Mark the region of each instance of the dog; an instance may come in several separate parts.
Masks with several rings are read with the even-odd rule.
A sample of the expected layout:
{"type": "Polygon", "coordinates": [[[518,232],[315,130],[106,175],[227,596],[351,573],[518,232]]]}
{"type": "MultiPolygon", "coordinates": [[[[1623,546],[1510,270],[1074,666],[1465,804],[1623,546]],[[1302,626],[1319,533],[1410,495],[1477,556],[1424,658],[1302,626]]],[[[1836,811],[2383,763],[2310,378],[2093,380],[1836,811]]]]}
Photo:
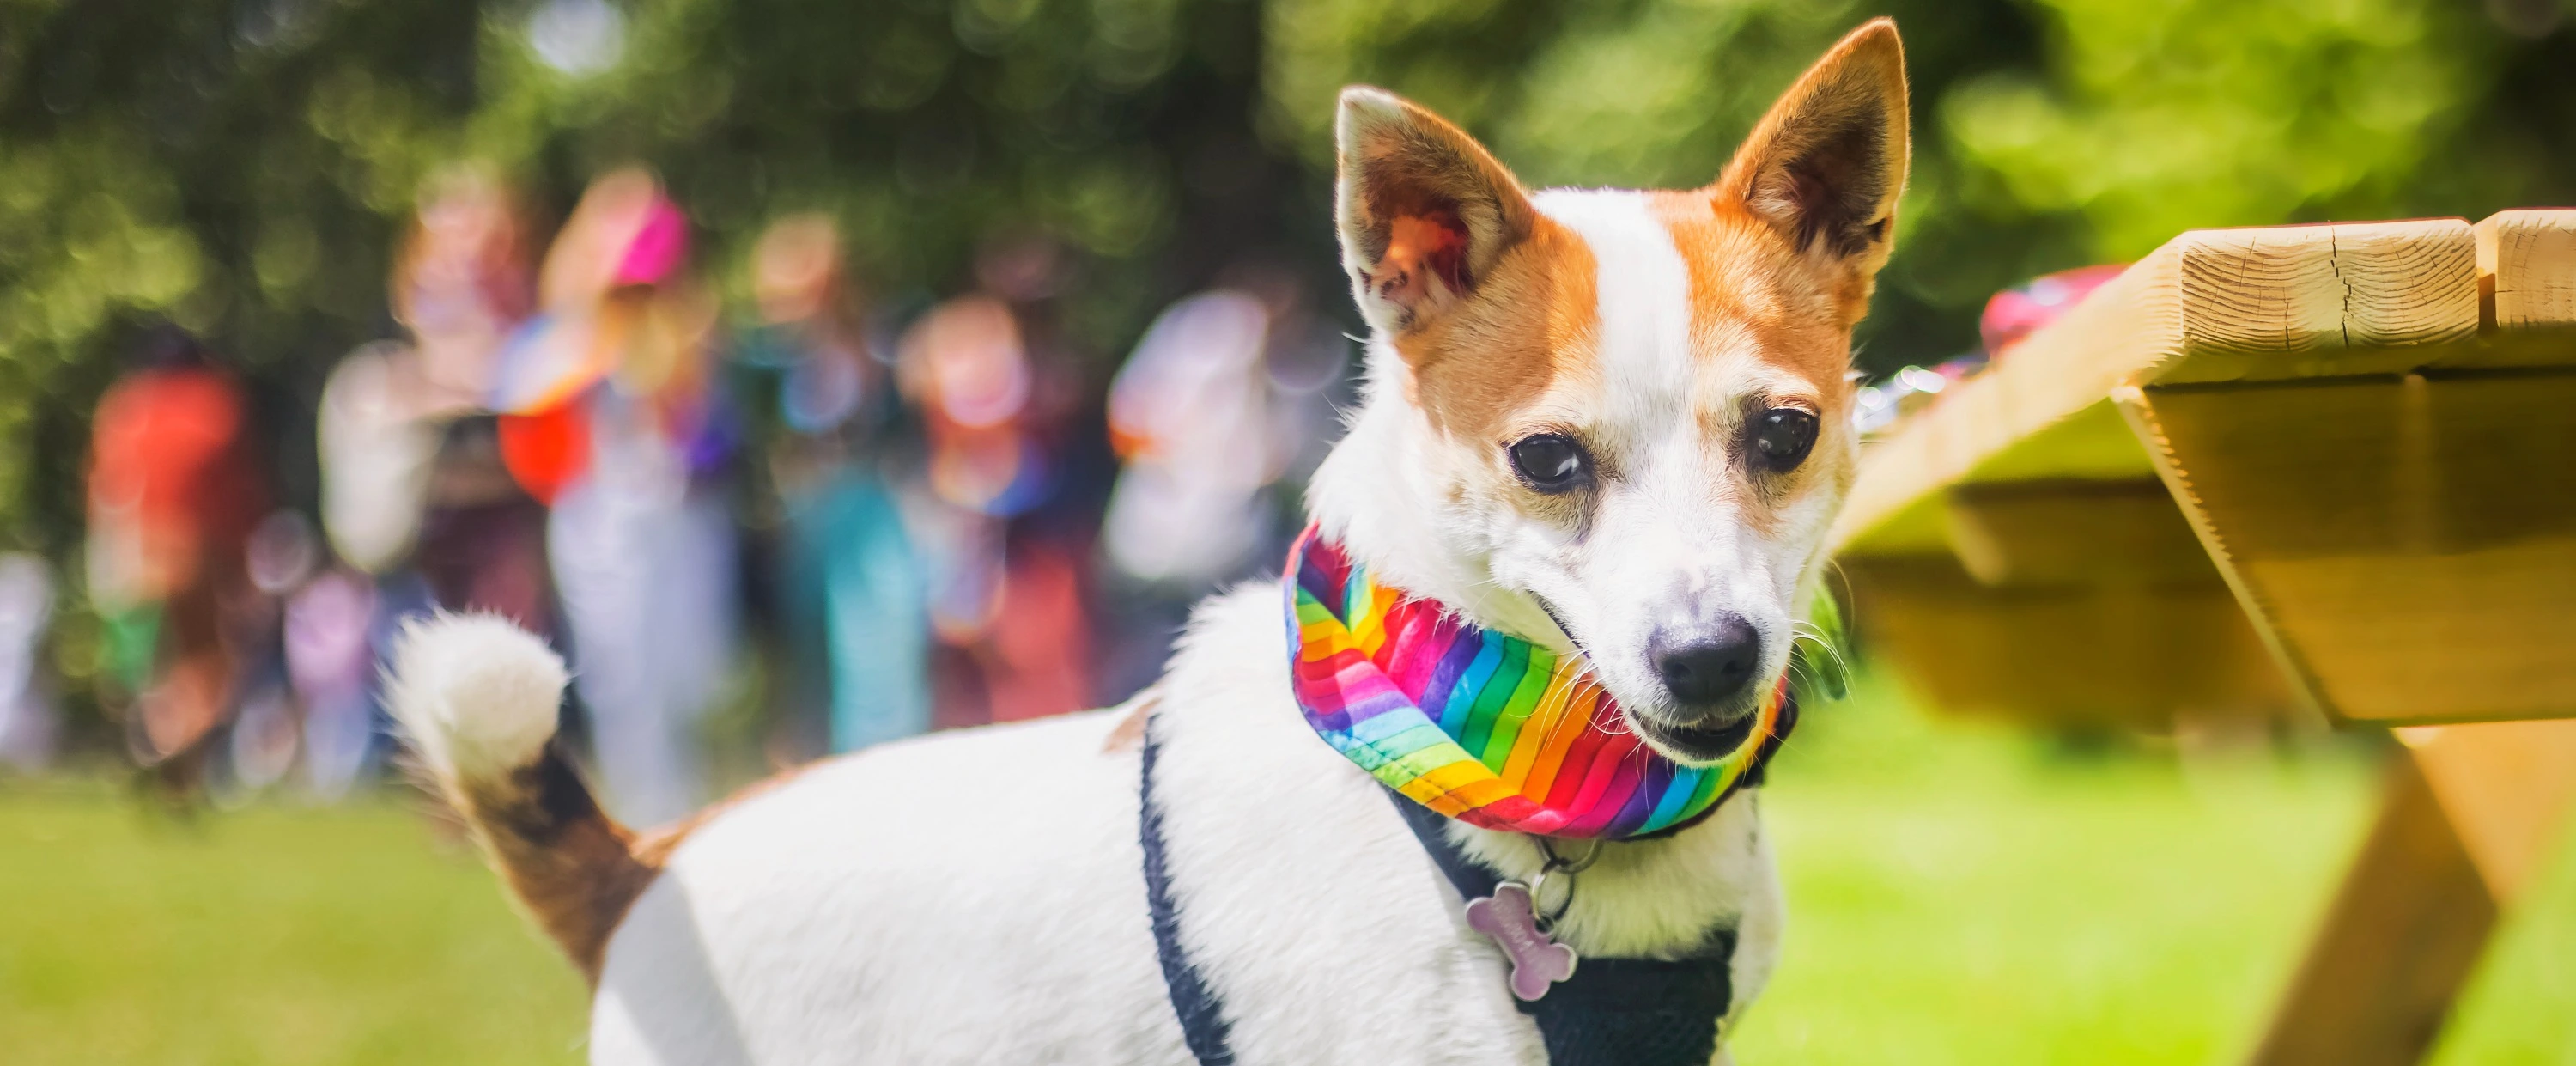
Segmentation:
{"type": "MultiPolygon", "coordinates": [[[[1123,707],[891,743],[797,770],[671,827],[636,835],[605,817],[554,735],[566,668],[540,641],[490,617],[443,617],[414,627],[396,654],[390,700],[428,775],[464,817],[526,912],[595,988],[588,1053],[601,1064],[1212,1062],[1182,985],[1223,1016],[1221,1060],[1249,1063],[1547,1063],[1550,1045],[1505,984],[1512,958],[1470,923],[1427,849],[1452,848],[1490,876],[1529,885],[1568,870],[1545,839],[1433,818],[1446,843],[1410,829],[1388,789],[1314,735],[1294,701],[1279,585],[1262,581],[1203,602],[1159,682],[1123,707]]],[[[1910,145],[1903,54],[1893,23],[1879,19],[1846,36],[1784,94],[1712,184],[1692,191],[1530,190],[1458,127],[1389,92],[1354,86],[1338,100],[1336,225],[1367,339],[1364,395],[1308,492],[1314,528],[1391,589],[1442,605],[1461,621],[1584,661],[1634,735],[1679,767],[1710,764],[1787,667],[1796,624],[1816,594],[1826,533],[1855,474],[1850,338],[1888,253],[1910,145]]],[[[1551,931],[1582,958],[1679,959],[1724,932],[1722,1033],[1761,990],[1777,958],[1784,909],[1754,790],[1742,789],[1668,836],[1601,843],[1551,931]]]]}

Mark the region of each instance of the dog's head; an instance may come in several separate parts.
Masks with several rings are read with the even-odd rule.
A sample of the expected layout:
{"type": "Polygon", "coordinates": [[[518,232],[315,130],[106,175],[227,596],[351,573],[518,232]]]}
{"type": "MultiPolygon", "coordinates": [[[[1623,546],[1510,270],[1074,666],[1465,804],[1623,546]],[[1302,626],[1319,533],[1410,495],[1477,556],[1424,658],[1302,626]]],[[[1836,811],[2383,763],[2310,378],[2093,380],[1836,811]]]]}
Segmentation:
{"type": "Polygon", "coordinates": [[[1314,487],[1316,510],[1330,531],[1397,585],[1447,601],[1484,625],[1580,649],[1641,734],[1670,757],[1704,763],[1736,749],[1766,688],[1782,673],[1828,527],[1855,473],[1848,344],[1887,252],[1910,147],[1902,51],[1893,24],[1880,19],[1845,37],[1781,98],[1713,184],[1691,191],[1527,190],[1471,136],[1416,105],[1376,89],[1350,88],[1339,101],[1337,213],[1344,264],[1370,326],[1370,397],[1314,487]]]}

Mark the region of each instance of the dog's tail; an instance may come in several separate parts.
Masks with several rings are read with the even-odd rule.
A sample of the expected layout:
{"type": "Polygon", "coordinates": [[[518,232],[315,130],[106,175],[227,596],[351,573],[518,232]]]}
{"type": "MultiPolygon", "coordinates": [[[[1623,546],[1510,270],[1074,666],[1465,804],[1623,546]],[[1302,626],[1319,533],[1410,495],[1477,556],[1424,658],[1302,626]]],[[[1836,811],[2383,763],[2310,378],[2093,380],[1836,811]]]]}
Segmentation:
{"type": "Polygon", "coordinates": [[[567,678],[564,664],[541,640],[496,617],[443,615],[408,625],[394,657],[389,703],[435,786],[462,817],[531,920],[553,938],[595,984],[608,937],[658,871],[658,857],[639,855],[636,836],[605,814],[556,739],[558,712],[567,678]]]}

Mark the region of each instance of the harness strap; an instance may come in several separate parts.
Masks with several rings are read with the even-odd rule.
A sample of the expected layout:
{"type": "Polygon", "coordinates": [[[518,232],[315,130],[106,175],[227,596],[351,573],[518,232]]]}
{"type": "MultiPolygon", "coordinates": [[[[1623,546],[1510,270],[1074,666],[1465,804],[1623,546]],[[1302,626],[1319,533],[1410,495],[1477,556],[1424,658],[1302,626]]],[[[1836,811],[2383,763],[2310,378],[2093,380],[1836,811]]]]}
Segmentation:
{"type": "MultiPolygon", "coordinates": [[[[1538,1026],[1551,1066],[1703,1066],[1714,1058],[1721,1020],[1732,1006],[1731,962],[1736,942],[1736,930],[1719,927],[1699,949],[1682,959],[1582,958],[1574,975],[1534,1002],[1514,1001],[1538,1026]]],[[[1161,811],[1153,789],[1159,745],[1149,711],[1141,747],[1139,836],[1150,923],[1168,994],[1187,1047],[1198,1066],[1236,1066],[1224,1006],[1182,945],[1167,863],[1161,811]]],[[[1386,794],[1423,849],[1463,899],[1491,896],[1500,880],[1448,842],[1444,816],[1389,789],[1386,794]]],[[[1759,784],[1759,767],[1744,785],[1759,784]]]]}
{"type": "MultiPolygon", "coordinates": [[[[1719,928],[1690,956],[1673,960],[1584,957],[1571,976],[1536,1001],[1513,1001],[1538,1026],[1551,1066],[1705,1066],[1715,1056],[1719,1022],[1732,1006],[1731,963],[1736,941],[1735,929],[1719,928]]],[[[1492,896],[1500,879],[1455,847],[1446,836],[1445,816],[1390,790],[1389,798],[1430,858],[1464,900],[1492,896]]]]}
{"type": "Polygon", "coordinates": [[[1150,921],[1158,958],[1187,1048],[1200,1066],[1234,1066],[1235,1058],[1230,1045],[1230,1028],[1221,1003],[1189,957],[1181,941],[1166,861],[1161,812],[1153,790],[1158,746],[1151,713],[1147,711],[1141,748],[1140,839],[1150,921]]]}

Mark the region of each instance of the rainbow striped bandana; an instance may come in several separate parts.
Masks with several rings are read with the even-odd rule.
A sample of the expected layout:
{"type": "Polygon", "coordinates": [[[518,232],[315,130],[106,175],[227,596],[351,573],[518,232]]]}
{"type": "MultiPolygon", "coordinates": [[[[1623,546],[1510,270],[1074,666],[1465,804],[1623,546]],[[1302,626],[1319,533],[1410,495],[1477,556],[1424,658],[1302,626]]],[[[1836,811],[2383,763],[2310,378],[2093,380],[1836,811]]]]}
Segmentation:
{"type": "Polygon", "coordinates": [[[1484,828],[1559,837],[1640,838],[1680,830],[1704,817],[1755,774],[1795,725],[1796,709],[1785,677],[1764,701],[1742,746],[1712,766],[1685,766],[1665,758],[1636,737],[1580,656],[1564,657],[1528,641],[1464,624],[1443,606],[1380,585],[1310,526],[1292,548],[1283,580],[1292,650],[1292,687],[1307,721],[1319,736],[1382,783],[1441,814],[1484,828]]]}

